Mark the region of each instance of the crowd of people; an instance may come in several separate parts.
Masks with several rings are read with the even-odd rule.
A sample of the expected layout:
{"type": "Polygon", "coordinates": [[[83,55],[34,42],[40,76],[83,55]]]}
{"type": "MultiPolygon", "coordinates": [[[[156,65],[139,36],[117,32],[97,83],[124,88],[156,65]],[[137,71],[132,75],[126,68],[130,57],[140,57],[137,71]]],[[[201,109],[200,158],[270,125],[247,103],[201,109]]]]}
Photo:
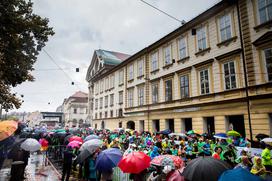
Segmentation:
{"type": "MultiPolygon", "coordinates": [[[[68,181],[72,172],[77,174],[72,176],[80,180],[96,181],[100,180],[107,181],[113,180],[113,171],[101,172],[97,170],[95,165],[96,159],[100,152],[109,148],[118,148],[124,156],[136,151],[140,151],[149,156],[152,160],[158,156],[163,155],[172,155],[180,157],[183,161],[184,167],[179,169],[179,173],[182,175],[183,168],[192,160],[199,157],[212,157],[215,159],[222,160],[230,165],[232,169],[242,168],[253,174],[263,178],[271,174],[272,166],[271,151],[272,147],[268,144],[260,142],[260,147],[263,149],[260,155],[255,155],[251,153],[251,143],[245,139],[240,137],[231,137],[219,139],[215,138],[211,135],[194,133],[190,134],[166,134],[162,132],[155,133],[145,132],[140,133],[132,130],[117,129],[112,131],[104,129],[100,130],[87,128],[85,129],[77,129],[71,130],[67,129],[61,132],[24,132],[20,134],[20,138],[27,137],[33,137],[38,140],[44,139],[49,143],[43,147],[43,152],[49,159],[56,160],[62,160],[63,166],[61,180],[68,181]],[[91,154],[84,155],[84,150],[80,150],[80,146],[69,146],[69,139],[72,135],[82,138],[82,143],[87,136],[92,135],[96,136],[102,141],[102,145],[91,154]],[[238,151],[237,147],[244,147],[238,151]]],[[[129,178],[133,180],[166,180],[171,172],[171,167],[163,167],[151,164],[151,166],[143,171],[139,174],[130,174],[129,178]]],[[[24,169],[27,163],[28,162],[24,162],[24,169]]]]}

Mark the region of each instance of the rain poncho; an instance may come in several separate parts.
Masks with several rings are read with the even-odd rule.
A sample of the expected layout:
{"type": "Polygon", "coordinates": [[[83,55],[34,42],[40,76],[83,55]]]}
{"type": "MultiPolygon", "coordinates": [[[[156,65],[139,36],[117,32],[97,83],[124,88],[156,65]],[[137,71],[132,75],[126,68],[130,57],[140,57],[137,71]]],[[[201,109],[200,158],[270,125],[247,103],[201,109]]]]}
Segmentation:
{"type": "Polygon", "coordinates": [[[159,150],[157,146],[154,146],[153,151],[152,151],[150,156],[152,160],[154,158],[156,158],[154,157],[161,155],[158,153],[158,149],[159,150]]]}
{"type": "Polygon", "coordinates": [[[265,148],[262,152],[261,156],[262,158],[262,164],[265,165],[271,165],[272,167],[271,155],[270,150],[267,148],[265,148]]]}
{"type": "Polygon", "coordinates": [[[255,175],[262,176],[265,174],[265,170],[266,170],[264,166],[261,161],[261,158],[256,156],[254,158],[254,164],[252,168],[251,169],[251,173],[255,175]]]}

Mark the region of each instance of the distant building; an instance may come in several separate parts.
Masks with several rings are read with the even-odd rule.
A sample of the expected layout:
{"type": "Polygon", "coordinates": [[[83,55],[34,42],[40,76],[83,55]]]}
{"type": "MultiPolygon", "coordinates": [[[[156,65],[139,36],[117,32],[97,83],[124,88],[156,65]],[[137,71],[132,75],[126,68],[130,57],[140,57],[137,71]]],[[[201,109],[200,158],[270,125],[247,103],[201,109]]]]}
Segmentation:
{"type": "Polygon", "coordinates": [[[64,99],[63,106],[62,106],[64,117],[64,122],[65,126],[72,127],[80,127],[84,126],[87,122],[86,122],[88,114],[88,94],[80,91],[79,91],[66,99],[64,99]]]}
{"type": "Polygon", "coordinates": [[[28,123],[28,126],[31,127],[35,127],[35,126],[40,124],[40,122],[43,118],[42,119],[42,114],[38,111],[37,111],[30,113],[26,113],[24,114],[22,119],[24,119],[21,121],[28,123]]]}

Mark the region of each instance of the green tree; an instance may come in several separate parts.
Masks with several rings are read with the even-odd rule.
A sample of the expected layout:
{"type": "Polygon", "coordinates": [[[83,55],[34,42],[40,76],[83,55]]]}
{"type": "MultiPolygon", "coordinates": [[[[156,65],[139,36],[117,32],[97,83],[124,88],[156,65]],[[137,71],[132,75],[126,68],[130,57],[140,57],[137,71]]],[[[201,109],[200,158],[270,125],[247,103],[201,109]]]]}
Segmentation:
{"type": "Polygon", "coordinates": [[[34,70],[33,65],[37,59],[38,54],[45,45],[48,40],[48,37],[54,35],[53,28],[48,26],[49,21],[47,18],[43,18],[38,15],[34,14],[32,8],[33,4],[31,1],[23,0],[0,0],[0,106],[5,109],[19,108],[22,102],[16,95],[11,92],[11,88],[26,81],[34,81],[34,77],[29,73],[34,70]]]}

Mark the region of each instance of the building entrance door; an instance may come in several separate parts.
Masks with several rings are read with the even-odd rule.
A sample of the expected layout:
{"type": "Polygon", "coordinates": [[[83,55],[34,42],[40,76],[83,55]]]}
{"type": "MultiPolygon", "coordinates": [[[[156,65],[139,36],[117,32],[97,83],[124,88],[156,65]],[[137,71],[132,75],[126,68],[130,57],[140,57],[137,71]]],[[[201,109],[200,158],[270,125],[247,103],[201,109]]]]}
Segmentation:
{"type": "Polygon", "coordinates": [[[245,137],[245,132],[244,117],[243,115],[234,115],[230,116],[227,116],[228,126],[229,130],[232,129],[238,132],[243,136],[241,137],[245,137]]]}
{"type": "Polygon", "coordinates": [[[192,130],[192,118],[184,118],[185,128],[185,130],[186,132],[192,130]]]}

